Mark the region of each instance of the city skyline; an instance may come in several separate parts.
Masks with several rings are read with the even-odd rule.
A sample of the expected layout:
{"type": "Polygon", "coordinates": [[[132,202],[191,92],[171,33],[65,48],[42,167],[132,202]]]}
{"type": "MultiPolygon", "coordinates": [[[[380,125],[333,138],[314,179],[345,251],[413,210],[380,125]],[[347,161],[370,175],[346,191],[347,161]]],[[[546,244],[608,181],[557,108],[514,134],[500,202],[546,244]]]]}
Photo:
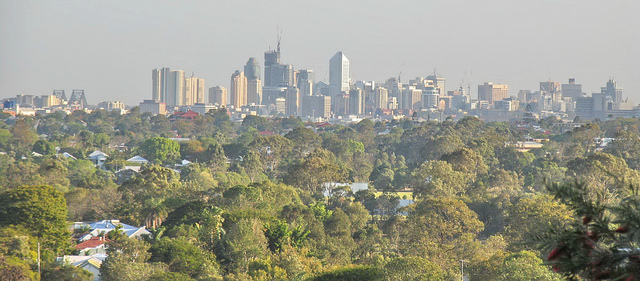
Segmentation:
{"type": "Polygon", "coordinates": [[[339,50],[347,54],[351,63],[351,81],[372,80],[382,83],[390,77],[401,76],[403,83],[418,76],[428,76],[435,68],[447,81],[447,88],[452,90],[471,83],[472,96],[477,98],[476,87],[487,81],[509,85],[509,96],[515,96],[519,90],[536,90],[540,81],[551,80],[564,83],[571,77],[580,80],[585,93],[598,93],[604,81],[613,77],[631,100],[640,101],[640,82],[635,78],[640,60],[634,51],[640,49],[640,43],[634,27],[640,26],[640,19],[635,15],[640,9],[640,4],[632,1],[599,2],[591,1],[556,3],[546,2],[517,4],[506,1],[459,2],[451,3],[407,2],[399,3],[373,2],[363,11],[360,1],[344,3],[344,11],[331,11],[331,3],[306,3],[280,11],[266,3],[199,3],[195,5],[115,2],[111,3],[4,1],[0,3],[0,91],[0,99],[20,95],[46,95],[57,89],[84,89],[89,103],[94,105],[104,100],[118,100],[133,106],[148,98],[152,90],[148,77],[149,70],[161,66],[193,72],[206,81],[206,88],[217,86],[228,87],[229,75],[244,65],[248,58],[255,57],[261,65],[262,53],[276,48],[277,26],[282,30],[282,61],[298,69],[314,69],[317,81],[329,82],[329,58],[339,50]],[[231,28],[223,24],[243,11],[248,13],[244,20],[231,28]],[[424,26],[438,31],[437,41],[420,33],[424,26]],[[350,20],[351,12],[361,10],[363,24],[350,20]],[[216,19],[205,18],[204,14],[213,10],[225,11],[216,19]],[[268,16],[245,10],[252,5],[264,10],[268,16]],[[278,15],[289,15],[291,20],[280,22],[278,15]],[[493,11],[499,5],[502,11],[493,11]]]}

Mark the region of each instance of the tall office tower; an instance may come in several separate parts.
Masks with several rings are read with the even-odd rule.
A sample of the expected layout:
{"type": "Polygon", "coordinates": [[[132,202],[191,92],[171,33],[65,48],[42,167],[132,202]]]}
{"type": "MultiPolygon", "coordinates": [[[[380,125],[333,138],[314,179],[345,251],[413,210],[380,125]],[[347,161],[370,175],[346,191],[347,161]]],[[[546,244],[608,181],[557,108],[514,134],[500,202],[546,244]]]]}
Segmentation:
{"type": "Polygon", "coordinates": [[[221,106],[226,106],[228,103],[228,92],[226,88],[220,86],[217,86],[209,88],[209,100],[208,102],[213,104],[217,104],[221,106]]]}
{"type": "Polygon", "coordinates": [[[162,91],[163,87],[162,88],[163,76],[164,68],[160,70],[156,69],[152,69],[152,100],[161,101],[165,100],[164,99],[162,95],[162,91]]]}
{"type": "Polygon", "coordinates": [[[266,87],[289,87],[295,85],[295,79],[294,70],[292,65],[286,65],[281,63],[280,58],[280,43],[278,39],[278,46],[276,50],[270,50],[264,53],[265,62],[264,85],[266,87]]]}
{"type": "Polygon", "coordinates": [[[561,86],[561,90],[564,97],[569,97],[573,99],[573,101],[577,101],[575,100],[579,97],[585,96],[583,94],[582,88],[582,84],[576,84],[575,82],[575,78],[569,78],[568,84],[562,84],[561,86]]]}
{"type": "Polygon", "coordinates": [[[301,104],[301,99],[300,92],[297,87],[289,87],[286,91],[286,95],[285,100],[286,98],[285,114],[289,116],[300,116],[301,104]]]}
{"type": "Polygon", "coordinates": [[[321,96],[317,95],[315,96],[302,96],[301,108],[301,116],[306,117],[316,118],[320,117],[325,118],[331,118],[331,96],[321,96]]]}
{"type": "Polygon", "coordinates": [[[482,85],[478,85],[478,99],[481,100],[488,101],[492,106],[495,101],[497,101],[504,99],[508,97],[508,85],[494,84],[491,82],[486,82],[482,85]]]}
{"type": "Polygon", "coordinates": [[[350,87],[349,84],[349,72],[350,68],[349,61],[345,55],[341,52],[337,52],[330,60],[330,79],[329,83],[331,90],[330,95],[335,96],[343,92],[349,92],[350,87]]]}
{"type": "Polygon", "coordinates": [[[349,90],[349,114],[360,115],[364,114],[365,102],[365,97],[364,90],[360,89],[349,90]]]}
{"type": "Polygon", "coordinates": [[[439,90],[437,87],[433,86],[429,86],[422,90],[422,107],[425,108],[429,108],[438,107],[439,95],[439,90]]]}
{"type": "Polygon", "coordinates": [[[303,96],[310,96],[314,94],[314,87],[315,73],[311,70],[300,70],[298,71],[297,80],[297,86],[300,91],[302,97],[303,96]]]}
{"type": "Polygon", "coordinates": [[[399,79],[395,77],[392,77],[387,80],[385,85],[388,91],[388,95],[391,97],[399,97],[401,94],[402,89],[402,85],[399,80],[399,79]]]}
{"type": "Polygon", "coordinates": [[[247,79],[248,80],[258,79],[259,80],[261,79],[261,75],[260,68],[258,61],[253,57],[251,57],[247,62],[244,67],[244,72],[247,79]]]}
{"type": "Polygon", "coordinates": [[[386,109],[388,108],[388,92],[386,88],[381,87],[377,87],[375,90],[374,106],[375,108],[386,109]]]}
{"type": "Polygon", "coordinates": [[[606,87],[601,87],[601,93],[607,96],[611,97],[612,101],[615,102],[622,102],[622,88],[617,88],[616,86],[616,82],[612,79],[608,79],[610,80],[606,83],[606,87]]]}
{"type": "Polygon", "coordinates": [[[237,108],[247,105],[247,80],[242,71],[236,70],[234,74],[231,76],[230,99],[230,104],[237,108]]]}
{"type": "Polygon", "coordinates": [[[84,90],[78,90],[74,89],[73,91],[72,89],[72,94],[70,98],[68,103],[71,104],[76,104],[80,105],[80,108],[84,108],[88,105],[86,99],[85,95],[84,90]]]}
{"type": "Polygon", "coordinates": [[[345,93],[343,93],[331,98],[332,100],[332,110],[335,116],[348,116],[349,114],[349,106],[350,108],[349,99],[349,94],[345,93]]]}
{"type": "Polygon", "coordinates": [[[561,91],[561,87],[559,82],[556,82],[549,80],[550,81],[540,82],[540,91],[543,92],[552,93],[556,93],[561,91]]]}
{"type": "Polygon", "coordinates": [[[204,90],[205,88],[204,83],[204,79],[198,78],[191,74],[193,76],[185,78],[184,89],[183,105],[193,105],[197,103],[204,103],[204,90]]]}
{"type": "Polygon", "coordinates": [[[439,96],[443,96],[447,95],[446,89],[445,86],[445,78],[438,75],[436,71],[434,69],[434,73],[426,77],[425,80],[431,81],[431,83],[436,87],[439,96]]]}
{"type": "Polygon", "coordinates": [[[152,99],[164,103],[168,106],[177,106],[184,105],[184,88],[185,78],[184,71],[180,70],[172,71],[168,68],[163,68],[159,70],[155,68],[152,72],[152,99]]]}
{"type": "Polygon", "coordinates": [[[402,97],[401,101],[402,103],[401,108],[404,109],[420,109],[422,106],[422,90],[418,89],[414,86],[410,86],[402,90],[402,97]]]}
{"type": "Polygon", "coordinates": [[[313,94],[318,95],[330,96],[330,86],[324,82],[323,81],[319,81],[314,84],[313,94]]]}
{"type": "Polygon", "coordinates": [[[262,104],[263,93],[262,90],[262,83],[260,79],[250,79],[247,83],[247,104],[253,104],[258,105],[262,104]]]}

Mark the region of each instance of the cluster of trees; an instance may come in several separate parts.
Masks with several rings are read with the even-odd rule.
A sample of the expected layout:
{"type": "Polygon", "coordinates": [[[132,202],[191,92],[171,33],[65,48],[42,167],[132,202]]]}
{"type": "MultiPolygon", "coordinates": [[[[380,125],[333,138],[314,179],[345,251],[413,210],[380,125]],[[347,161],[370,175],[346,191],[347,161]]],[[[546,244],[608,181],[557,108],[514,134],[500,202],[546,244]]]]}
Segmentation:
{"type": "MultiPolygon", "coordinates": [[[[135,109],[125,116],[101,111],[5,119],[0,126],[0,200],[0,279],[33,278],[36,273],[35,244],[42,244],[43,279],[88,278],[84,271],[52,262],[56,256],[73,253],[73,243],[66,222],[117,218],[128,224],[147,226],[153,234],[143,240],[130,239],[118,232],[109,235],[109,256],[100,269],[104,280],[444,280],[460,278],[462,264],[469,280],[560,280],[563,275],[553,272],[550,265],[563,262],[553,269],[570,277],[585,276],[588,258],[566,265],[570,250],[571,227],[587,214],[595,221],[588,226],[602,228],[598,233],[614,233],[621,215],[601,207],[586,213],[577,206],[595,197],[602,206],[613,206],[630,194],[622,185],[638,186],[640,156],[639,119],[621,119],[587,124],[565,133],[553,127],[555,120],[540,120],[535,127],[517,126],[507,123],[486,123],[472,116],[453,121],[417,123],[407,119],[383,123],[366,120],[350,125],[306,124],[296,117],[272,119],[248,115],[241,123],[233,123],[224,111],[214,111],[190,121],[170,121],[166,117],[141,114],[135,109]],[[543,148],[521,153],[511,144],[528,136],[546,137],[543,148]],[[585,187],[579,201],[574,193],[546,189],[550,182],[578,182],[585,187]],[[122,169],[128,158],[139,154],[152,162],[136,173],[122,169]],[[109,154],[105,170],[97,169],[85,157],[97,148],[109,154]],[[367,182],[370,189],[354,192],[340,183],[367,182]],[[548,259],[557,244],[564,251],[560,259],[548,259]],[[187,166],[174,166],[183,159],[193,162],[187,166]],[[413,204],[400,208],[401,200],[413,200],[413,204]],[[615,138],[603,148],[602,137],[615,138]],[[177,136],[190,139],[179,143],[171,139],[177,136]],[[538,126],[555,134],[541,134],[538,126]],[[79,160],[60,156],[66,152],[79,160]]],[[[619,240],[611,239],[601,248],[622,249],[619,240]]],[[[616,278],[630,274],[616,271],[616,278]]]]}

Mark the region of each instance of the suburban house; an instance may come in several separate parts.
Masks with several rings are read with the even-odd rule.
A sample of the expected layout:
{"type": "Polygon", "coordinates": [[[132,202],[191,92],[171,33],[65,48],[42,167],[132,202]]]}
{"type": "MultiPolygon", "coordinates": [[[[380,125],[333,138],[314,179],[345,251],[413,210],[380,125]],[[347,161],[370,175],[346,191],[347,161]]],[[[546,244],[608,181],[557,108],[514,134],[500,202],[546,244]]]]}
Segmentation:
{"type": "Polygon", "coordinates": [[[85,228],[91,230],[86,234],[84,235],[78,240],[83,242],[95,237],[103,236],[121,226],[121,231],[126,235],[131,238],[140,238],[144,235],[152,234],[143,226],[141,227],[137,227],[122,223],[118,220],[103,220],[101,221],[91,223],[79,222],[74,223],[74,229],[81,229],[85,228]]]}
{"type": "Polygon", "coordinates": [[[149,161],[146,159],[138,155],[135,156],[131,158],[126,160],[128,162],[142,165],[143,164],[147,164],[149,161]]]}
{"type": "Polygon", "coordinates": [[[69,264],[86,270],[92,273],[94,277],[94,281],[101,281],[100,274],[100,269],[101,265],[107,256],[103,254],[95,254],[97,255],[85,256],[68,256],[66,255],[62,257],[57,257],[56,261],[61,264],[69,264]]]}
{"type": "Polygon", "coordinates": [[[88,156],[88,159],[92,161],[95,166],[101,169],[104,169],[104,165],[106,160],[109,156],[103,152],[97,150],[93,152],[88,156]]]}
{"type": "Polygon", "coordinates": [[[98,237],[93,237],[76,245],[75,248],[79,251],[79,255],[87,256],[97,254],[106,254],[106,247],[105,243],[108,241],[104,237],[100,236],[98,237]]]}

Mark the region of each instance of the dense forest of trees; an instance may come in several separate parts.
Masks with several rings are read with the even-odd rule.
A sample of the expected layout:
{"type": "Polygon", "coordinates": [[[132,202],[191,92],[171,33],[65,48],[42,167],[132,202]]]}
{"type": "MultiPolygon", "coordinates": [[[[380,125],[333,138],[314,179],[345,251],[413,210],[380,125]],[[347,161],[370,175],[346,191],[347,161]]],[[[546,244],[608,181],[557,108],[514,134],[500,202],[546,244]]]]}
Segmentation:
{"type": "Polygon", "coordinates": [[[37,280],[37,243],[41,244],[41,280],[87,280],[93,278],[84,270],[55,263],[55,257],[74,253],[70,222],[118,219],[127,224],[146,226],[153,234],[140,241],[115,232],[109,234],[108,255],[100,270],[103,280],[460,280],[462,268],[469,280],[529,280],[594,279],[630,280],[639,275],[640,204],[637,189],[640,179],[640,119],[596,120],[563,133],[554,118],[508,123],[487,123],[474,117],[438,122],[416,122],[406,119],[383,123],[366,119],[353,125],[307,124],[295,117],[270,119],[250,115],[240,123],[234,123],[224,111],[214,111],[191,120],[170,121],[167,117],[142,114],[135,108],[126,116],[104,111],[64,113],[57,112],[44,116],[11,118],[0,114],[0,280],[37,280]],[[542,139],[544,147],[524,152],[511,145],[528,137],[542,139]],[[109,155],[103,169],[97,169],[86,157],[97,149],[109,155]],[[121,169],[137,154],[151,162],[142,166],[139,173],[121,169]],[[355,191],[336,183],[367,182],[370,189],[355,191]],[[400,208],[399,202],[407,198],[414,203],[400,208]],[[190,139],[180,142],[170,139],[178,137],[190,139]],[[189,165],[175,165],[188,159],[189,165]]]}

